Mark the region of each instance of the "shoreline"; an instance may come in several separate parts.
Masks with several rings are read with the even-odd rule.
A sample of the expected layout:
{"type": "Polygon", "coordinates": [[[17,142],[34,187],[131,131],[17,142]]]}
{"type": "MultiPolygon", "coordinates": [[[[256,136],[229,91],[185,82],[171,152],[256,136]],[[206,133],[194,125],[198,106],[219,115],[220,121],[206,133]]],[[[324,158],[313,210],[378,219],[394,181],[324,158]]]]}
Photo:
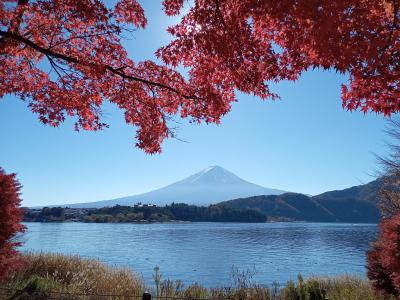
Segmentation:
{"type": "Polygon", "coordinates": [[[151,224],[187,224],[200,223],[223,224],[282,224],[286,223],[291,224],[344,224],[357,226],[358,225],[377,225],[380,223],[364,222],[359,222],[361,223],[353,222],[320,222],[298,221],[277,221],[255,222],[228,222],[224,221],[218,222],[214,221],[189,221],[173,220],[160,222],[158,221],[151,221],[143,220],[145,221],[123,222],[87,222],[76,220],[78,221],[70,220],[63,221],[22,221],[22,223],[47,223],[51,224],[52,223],[56,224],[65,223],[70,223],[93,224],[151,224]]]}

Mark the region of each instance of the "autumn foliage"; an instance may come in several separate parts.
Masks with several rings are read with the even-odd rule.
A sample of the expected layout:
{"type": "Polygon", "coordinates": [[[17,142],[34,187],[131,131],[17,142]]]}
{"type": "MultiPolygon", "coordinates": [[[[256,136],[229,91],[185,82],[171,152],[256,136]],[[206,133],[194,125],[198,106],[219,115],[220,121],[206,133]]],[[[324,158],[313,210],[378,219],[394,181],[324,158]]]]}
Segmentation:
{"type": "Polygon", "coordinates": [[[400,298],[400,213],[399,213],[389,219],[383,220],[380,226],[380,234],[377,241],[374,244],[372,248],[368,253],[368,263],[367,267],[368,271],[368,277],[372,282],[372,283],[377,290],[387,295],[393,295],[400,298]]]}
{"type": "Polygon", "coordinates": [[[20,257],[15,248],[20,244],[12,240],[17,234],[24,231],[24,226],[20,224],[22,217],[22,211],[20,207],[20,185],[16,179],[14,174],[6,174],[2,168],[0,168],[0,281],[5,279],[10,271],[15,270],[20,264],[20,257]]]}
{"type": "Polygon", "coordinates": [[[97,130],[107,125],[102,122],[102,105],[105,100],[114,103],[125,113],[126,122],[137,127],[137,146],[149,153],[159,152],[161,142],[174,134],[169,120],[177,115],[198,122],[220,122],[222,116],[229,111],[237,90],[264,98],[278,98],[269,88],[269,83],[284,80],[297,80],[302,73],[313,68],[330,69],[349,76],[349,82],[342,85],[342,105],[349,110],[372,111],[386,115],[400,111],[400,61],[399,0],[299,0],[264,1],[252,0],[194,0],[189,9],[183,11],[184,0],[163,0],[163,9],[167,15],[181,15],[181,22],[167,29],[173,37],[171,43],[159,49],[156,54],[164,63],[160,64],[150,60],[138,62],[129,57],[120,40],[134,30],[145,28],[147,21],[145,13],[137,0],[119,0],[113,7],[100,0],[13,0],[1,0],[0,5],[0,97],[6,94],[14,94],[27,101],[29,107],[43,123],[56,126],[68,116],[76,118],[76,129],[97,130]],[[187,79],[176,70],[176,66],[184,66],[188,73],[187,79]]]}

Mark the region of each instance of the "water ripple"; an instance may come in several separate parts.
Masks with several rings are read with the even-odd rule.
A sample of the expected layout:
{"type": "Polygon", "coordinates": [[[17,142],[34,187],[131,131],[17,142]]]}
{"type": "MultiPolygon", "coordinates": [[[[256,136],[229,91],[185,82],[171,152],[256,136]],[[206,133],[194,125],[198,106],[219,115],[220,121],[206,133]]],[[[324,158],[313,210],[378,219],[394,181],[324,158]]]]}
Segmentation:
{"type": "Polygon", "coordinates": [[[187,284],[198,282],[208,286],[214,286],[230,284],[232,265],[241,269],[255,270],[254,281],[269,284],[275,281],[283,283],[290,279],[295,279],[298,273],[305,275],[319,274],[330,275],[348,273],[356,273],[365,276],[365,253],[377,233],[377,226],[372,224],[279,223],[255,224],[215,223],[155,224],[96,224],[74,223],[27,223],[28,231],[21,239],[25,242],[21,250],[28,250],[74,254],[78,254],[84,257],[96,257],[109,264],[127,266],[143,276],[150,284],[154,266],[159,265],[164,278],[180,279],[187,284]]]}

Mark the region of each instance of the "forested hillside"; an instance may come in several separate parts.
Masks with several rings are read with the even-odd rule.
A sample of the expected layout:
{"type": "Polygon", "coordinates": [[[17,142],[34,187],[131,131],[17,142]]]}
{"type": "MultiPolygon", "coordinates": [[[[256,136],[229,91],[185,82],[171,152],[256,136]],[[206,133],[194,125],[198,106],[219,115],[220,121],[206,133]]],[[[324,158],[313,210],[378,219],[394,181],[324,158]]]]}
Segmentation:
{"type": "Polygon", "coordinates": [[[286,193],[281,195],[257,196],[226,201],[220,204],[237,209],[257,209],[264,213],[268,220],[291,220],[317,222],[352,222],[356,223],[363,222],[379,222],[379,211],[377,207],[378,195],[379,189],[382,183],[380,178],[367,184],[352,187],[347,189],[328,192],[312,197],[296,193],[286,193]]]}

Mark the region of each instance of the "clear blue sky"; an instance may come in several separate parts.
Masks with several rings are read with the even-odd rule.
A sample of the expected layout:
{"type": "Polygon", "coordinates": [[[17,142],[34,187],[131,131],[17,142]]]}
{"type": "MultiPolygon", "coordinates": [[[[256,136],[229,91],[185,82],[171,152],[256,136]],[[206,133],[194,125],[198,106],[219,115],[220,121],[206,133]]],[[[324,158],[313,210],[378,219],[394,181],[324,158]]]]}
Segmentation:
{"type": "MultiPolygon", "coordinates": [[[[386,122],[382,116],[373,114],[364,115],[358,112],[349,113],[341,108],[340,84],[347,79],[332,72],[311,71],[304,74],[297,83],[282,83],[272,88],[281,96],[281,100],[274,102],[270,100],[264,101],[251,96],[238,94],[239,102],[234,104],[231,113],[223,119],[222,125],[190,125],[182,120],[178,133],[179,138],[188,141],[169,140],[164,143],[162,155],[149,156],[134,147],[134,128],[125,124],[121,112],[109,104],[105,105],[106,120],[111,127],[101,132],[74,132],[71,120],[56,129],[42,125],[21,100],[14,96],[8,96],[0,100],[0,165],[8,172],[16,172],[23,187],[23,205],[27,206],[95,201],[115,198],[149,191],[181,179],[210,165],[220,165],[247,180],[261,185],[291,191],[313,194],[335,189],[340,189],[370,181],[376,168],[376,161],[372,153],[382,154],[385,150],[384,144],[385,136],[383,132],[386,122]]],[[[154,51],[170,39],[165,32],[166,25],[174,23],[176,19],[164,17],[159,1],[142,1],[149,21],[147,30],[135,32],[126,45],[132,58],[153,58],[154,51]]]]}

